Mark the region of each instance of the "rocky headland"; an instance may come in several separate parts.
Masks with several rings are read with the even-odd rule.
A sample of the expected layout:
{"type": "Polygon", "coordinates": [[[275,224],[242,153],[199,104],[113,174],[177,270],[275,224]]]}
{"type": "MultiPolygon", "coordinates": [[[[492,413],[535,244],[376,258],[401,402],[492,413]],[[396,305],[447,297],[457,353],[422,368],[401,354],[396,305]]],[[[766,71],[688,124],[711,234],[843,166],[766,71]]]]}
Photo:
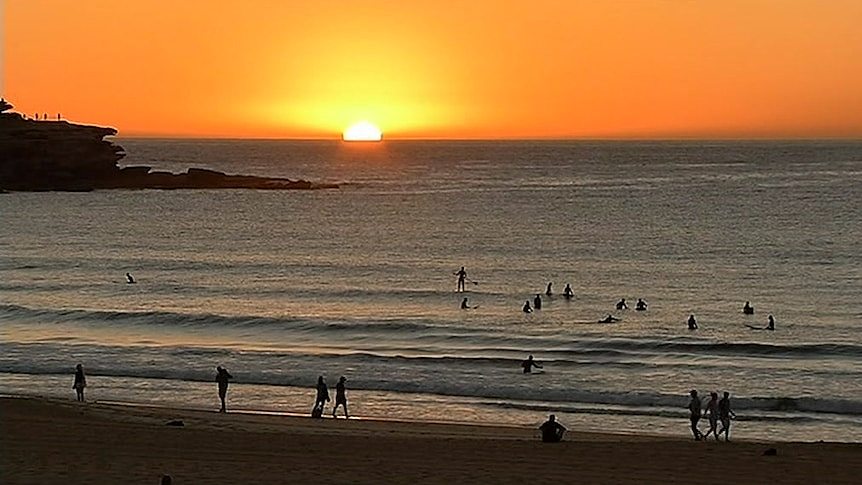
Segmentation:
{"type": "Polygon", "coordinates": [[[116,135],[117,131],[112,128],[74,124],[64,121],[26,119],[23,115],[11,112],[12,104],[0,99],[0,191],[87,191],[101,189],[216,189],[307,190],[339,187],[333,184],[321,184],[300,180],[242,175],[232,175],[212,170],[191,168],[181,174],[154,170],[146,166],[119,167],[118,162],[126,155],[122,147],[103,138],[116,135]]]}

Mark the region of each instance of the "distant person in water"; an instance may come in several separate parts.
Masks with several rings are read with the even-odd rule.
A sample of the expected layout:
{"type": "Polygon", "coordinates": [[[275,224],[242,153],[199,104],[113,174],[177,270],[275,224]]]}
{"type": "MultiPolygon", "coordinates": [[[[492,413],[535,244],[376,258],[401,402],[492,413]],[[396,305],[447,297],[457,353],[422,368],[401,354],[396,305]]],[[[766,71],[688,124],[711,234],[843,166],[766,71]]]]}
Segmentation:
{"type": "Polygon", "coordinates": [[[534,359],[533,355],[529,355],[527,359],[523,361],[521,365],[523,369],[523,373],[528,374],[532,372],[532,368],[534,367],[538,369],[544,368],[538,363],[534,359]]]}
{"type": "Polygon", "coordinates": [[[463,265],[458,272],[452,273],[458,277],[457,282],[457,290],[455,291],[461,292],[465,292],[465,285],[467,274],[463,265]]]}
{"type": "Polygon", "coordinates": [[[550,297],[551,295],[552,297],[552,282],[549,282],[547,285],[545,294],[550,297]]]}
{"type": "Polygon", "coordinates": [[[533,306],[535,310],[540,310],[542,307],[542,300],[540,294],[536,294],[536,295],[533,301],[533,306]]]}
{"type": "Polygon", "coordinates": [[[742,310],[744,314],[749,315],[755,314],[754,313],[754,308],[751,306],[749,301],[746,301],[744,305],[742,310]]]}
{"type": "Polygon", "coordinates": [[[769,314],[768,317],[768,323],[765,329],[767,330],[774,331],[775,329],[775,321],[773,315],[769,314]]]}
{"type": "Polygon", "coordinates": [[[221,406],[219,412],[224,413],[226,412],[226,398],[229,382],[233,377],[226,369],[220,366],[217,366],[217,373],[215,380],[218,384],[218,389],[221,406]]]}
{"type": "Polygon", "coordinates": [[[689,331],[690,330],[694,330],[698,329],[698,325],[695,318],[693,314],[691,314],[687,322],[689,331]]]}
{"type": "Polygon", "coordinates": [[[574,295],[571,286],[567,283],[564,289],[564,290],[563,294],[566,299],[572,299],[574,295]]]}
{"type": "Polygon", "coordinates": [[[698,423],[701,418],[702,403],[696,390],[691,390],[690,393],[691,399],[688,407],[690,412],[691,429],[695,440],[700,441],[703,437],[703,435],[698,428],[698,423]]]}
{"type": "Polygon", "coordinates": [[[561,441],[564,433],[567,429],[555,420],[555,415],[551,414],[546,422],[542,424],[539,428],[542,434],[542,441],[548,443],[555,443],[561,441]]]}
{"type": "Polygon", "coordinates": [[[344,408],[345,418],[349,418],[347,403],[345,382],[347,377],[341,376],[336,386],[336,394],[335,403],[332,414],[333,418],[335,418],[337,409],[340,404],[344,408]]]}
{"type": "Polygon", "coordinates": [[[528,299],[521,310],[525,313],[531,313],[534,311],[533,310],[530,305],[530,301],[528,299]]]}
{"type": "Polygon", "coordinates": [[[624,298],[622,298],[616,305],[616,309],[619,310],[628,309],[626,302],[624,298]]]}
{"type": "Polygon", "coordinates": [[[126,276],[127,280],[127,284],[135,284],[136,282],[136,281],[133,276],[129,273],[127,271],[126,276]]]}
{"type": "Polygon", "coordinates": [[[702,436],[705,440],[712,433],[717,442],[719,440],[717,430],[719,418],[719,412],[718,405],[719,401],[717,392],[710,392],[710,399],[707,404],[705,410],[707,415],[709,426],[709,430],[702,436]]]}
{"type": "Polygon", "coordinates": [[[598,321],[598,323],[615,323],[621,320],[615,317],[610,314],[609,314],[603,319],[598,321]]]}
{"type": "Polygon", "coordinates": [[[81,402],[85,402],[84,393],[84,389],[86,386],[86,379],[83,368],[82,364],[76,364],[76,370],[74,379],[73,388],[76,392],[76,397],[77,401],[81,402]]]}
{"type": "Polygon", "coordinates": [[[464,297],[461,302],[460,307],[460,308],[464,310],[478,308],[478,304],[477,306],[470,306],[468,303],[468,298],[464,297]]]}
{"type": "MultiPolygon", "coordinates": [[[[729,392],[723,392],[723,397],[718,404],[719,418],[722,425],[722,429],[718,431],[718,435],[725,433],[725,441],[729,441],[729,434],[731,419],[736,417],[735,413],[732,411],[729,396],[729,392]]],[[[718,436],[716,436],[717,440],[718,436]]]]}
{"type": "Polygon", "coordinates": [[[647,308],[647,303],[639,297],[635,308],[636,311],[645,311],[647,308]]]}
{"type": "Polygon", "coordinates": [[[322,415],[325,404],[331,400],[329,395],[328,388],[324,380],[323,376],[319,376],[316,391],[316,398],[314,407],[311,416],[319,418],[323,416],[322,415]]]}

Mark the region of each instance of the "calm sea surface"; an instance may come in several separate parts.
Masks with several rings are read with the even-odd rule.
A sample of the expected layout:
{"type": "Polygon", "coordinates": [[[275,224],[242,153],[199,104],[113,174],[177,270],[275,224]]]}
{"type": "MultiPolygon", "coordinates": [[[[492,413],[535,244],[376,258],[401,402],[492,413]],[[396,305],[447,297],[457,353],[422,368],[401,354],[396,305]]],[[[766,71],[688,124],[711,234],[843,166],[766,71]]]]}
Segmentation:
{"type": "Polygon", "coordinates": [[[104,191],[88,193],[16,193],[0,195],[0,393],[75,398],[71,387],[75,363],[84,363],[90,400],[143,402],[217,409],[214,366],[225,365],[235,377],[228,399],[231,408],[309,413],[318,374],[331,384],[346,375],[352,414],[359,416],[536,425],[550,412],[577,429],[688,435],[687,392],[729,391],[738,417],[732,433],[739,438],[862,441],[862,142],[387,142],[370,145],[333,142],[120,140],[129,155],[122,163],[179,171],[188,167],[344,183],[339,191],[104,191]],[[520,308],[553,281],[553,293],[541,310],[526,316],[520,308]],[[519,363],[531,352],[544,366],[542,374],[522,375],[519,363]],[[456,294],[454,272],[464,265],[469,275],[467,294],[456,294]],[[646,312],[614,309],[619,298],[650,303],[646,312]],[[775,315],[775,332],[749,329],[766,325],[767,314],[775,315]],[[689,332],[684,322],[693,312],[701,329],[689,332]],[[610,312],[623,320],[615,324],[594,323],[610,312]],[[567,282],[575,292],[570,302],[560,296],[567,282]],[[750,317],[740,311],[746,300],[757,309],[750,317]],[[478,309],[459,310],[463,295],[478,309]],[[125,272],[131,272],[139,283],[125,284],[125,272]]]}

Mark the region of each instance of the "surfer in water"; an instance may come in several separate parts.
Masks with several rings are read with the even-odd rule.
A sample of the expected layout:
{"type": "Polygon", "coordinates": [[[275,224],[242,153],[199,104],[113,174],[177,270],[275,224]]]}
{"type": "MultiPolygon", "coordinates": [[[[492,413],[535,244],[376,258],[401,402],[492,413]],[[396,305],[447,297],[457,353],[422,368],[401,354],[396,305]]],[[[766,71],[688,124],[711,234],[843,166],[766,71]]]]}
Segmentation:
{"type": "Polygon", "coordinates": [[[528,300],[527,299],[522,309],[523,312],[526,313],[531,313],[534,311],[533,310],[530,305],[530,301],[528,300]]]}
{"type": "Polygon", "coordinates": [[[458,272],[452,273],[458,277],[457,282],[457,292],[465,292],[465,283],[467,278],[467,274],[463,265],[458,272]]]}
{"type": "Polygon", "coordinates": [[[549,282],[547,285],[545,294],[549,297],[552,296],[552,282],[549,282]]]}
{"type": "Polygon", "coordinates": [[[536,294],[536,295],[533,301],[533,306],[535,310],[540,310],[542,307],[542,300],[540,294],[536,294]]]}
{"type": "Polygon", "coordinates": [[[563,294],[566,299],[572,299],[574,295],[571,286],[567,283],[564,289],[564,290],[563,294]]]}
{"type": "Polygon", "coordinates": [[[127,279],[127,284],[135,284],[136,282],[136,281],[133,276],[129,273],[127,272],[125,275],[127,279]]]}
{"type": "Polygon", "coordinates": [[[468,298],[464,297],[461,302],[460,307],[461,309],[465,310],[478,308],[478,304],[477,306],[470,306],[468,303],[468,298]]]}
{"type": "Polygon", "coordinates": [[[620,321],[620,319],[615,317],[610,314],[608,314],[605,318],[598,321],[598,323],[615,323],[619,321],[620,321]]]}
{"type": "Polygon", "coordinates": [[[768,330],[773,331],[775,330],[775,321],[773,315],[769,314],[768,317],[768,323],[766,328],[764,329],[768,330]]]}
{"type": "Polygon", "coordinates": [[[746,301],[743,307],[742,312],[747,315],[753,315],[754,313],[754,308],[751,306],[749,301],[746,301]]]}
{"type": "Polygon", "coordinates": [[[647,303],[639,297],[635,308],[636,311],[646,311],[647,307],[647,303]]]}
{"type": "Polygon", "coordinates": [[[523,369],[523,374],[528,374],[532,372],[532,368],[534,367],[538,369],[544,368],[538,363],[534,359],[533,355],[529,355],[527,359],[523,361],[521,365],[523,369]]]}
{"type": "Polygon", "coordinates": [[[693,314],[691,314],[687,322],[689,331],[690,330],[696,330],[698,329],[698,325],[696,320],[693,314]]]}
{"type": "Polygon", "coordinates": [[[616,305],[616,309],[619,310],[628,309],[625,299],[626,298],[622,298],[616,305]]]}

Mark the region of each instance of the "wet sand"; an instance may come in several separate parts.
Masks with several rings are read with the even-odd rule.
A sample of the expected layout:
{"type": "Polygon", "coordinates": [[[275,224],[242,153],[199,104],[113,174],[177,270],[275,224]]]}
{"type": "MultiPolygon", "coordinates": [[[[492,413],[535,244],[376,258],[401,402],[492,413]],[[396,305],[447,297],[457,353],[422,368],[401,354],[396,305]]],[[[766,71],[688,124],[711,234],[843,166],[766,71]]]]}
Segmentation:
{"type": "Polygon", "coordinates": [[[684,483],[858,483],[862,472],[862,444],[810,443],[696,442],[670,437],[599,434],[571,430],[562,444],[539,443],[537,431],[525,428],[363,420],[315,420],[303,417],[240,414],[137,406],[123,406],[30,398],[1,398],[0,407],[0,483],[9,484],[139,483],[156,485],[164,472],[172,475],[174,484],[295,483],[684,483]],[[778,456],[763,456],[763,450],[773,447],[778,450],[778,456]],[[166,426],[170,420],[183,420],[184,427],[166,426]]]}

